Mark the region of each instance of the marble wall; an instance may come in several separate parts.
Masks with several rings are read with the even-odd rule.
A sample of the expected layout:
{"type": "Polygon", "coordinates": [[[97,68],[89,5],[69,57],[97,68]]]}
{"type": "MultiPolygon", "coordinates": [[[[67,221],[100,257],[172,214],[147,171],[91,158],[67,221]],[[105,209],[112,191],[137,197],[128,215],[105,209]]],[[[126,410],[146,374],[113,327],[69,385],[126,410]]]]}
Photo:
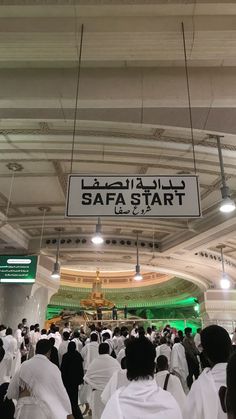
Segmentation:
{"type": "Polygon", "coordinates": [[[14,331],[23,318],[27,318],[29,326],[31,324],[39,323],[41,328],[43,328],[46,317],[46,309],[52,295],[57,292],[59,285],[59,281],[52,280],[50,275],[52,267],[52,261],[45,257],[40,256],[37,269],[37,276],[34,284],[0,284],[0,323],[13,328],[14,331]]]}
{"type": "Polygon", "coordinates": [[[215,290],[207,290],[204,294],[203,298],[200,304],[200,314],[203,320],[204,327],[211,324],[217,324],[227,329],[231,334],[236,326],[236,289],[224,290],[217,289],[215,290]]]}
{"type": "Polygon", "coordinates": [[[32,324],[39,323],[42,328],[44,324],[45,317],[48,300],[48,289],[45,287],[38,287],[34,293],[32,285],[10,284],[1,284],[0,289],[0,323],[2,323],[13,328],[15,330],[21,321],[23,317],[28,319],[28,324],[32,324]]]}

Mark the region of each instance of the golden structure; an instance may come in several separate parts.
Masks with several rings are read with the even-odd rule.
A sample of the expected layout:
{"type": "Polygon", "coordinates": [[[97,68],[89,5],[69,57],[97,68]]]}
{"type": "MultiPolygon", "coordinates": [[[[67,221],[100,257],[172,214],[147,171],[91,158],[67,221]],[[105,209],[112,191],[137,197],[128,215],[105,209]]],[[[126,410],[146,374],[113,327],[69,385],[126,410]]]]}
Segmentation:
{"type": "Polygon", "coordinates": [[[94,308],[103,307],[112,308],[114,305],[114,303],[106,299],[105,299],[104,295],[102,291],[102,281],[100,277],[100,273],[98,269],[96,272],[96,276],[93,281],[92,288],[92,292],[89,294],[87,299],[84,299],[80,301],[80,303],[81,307],[90,308],[94,308]]]}

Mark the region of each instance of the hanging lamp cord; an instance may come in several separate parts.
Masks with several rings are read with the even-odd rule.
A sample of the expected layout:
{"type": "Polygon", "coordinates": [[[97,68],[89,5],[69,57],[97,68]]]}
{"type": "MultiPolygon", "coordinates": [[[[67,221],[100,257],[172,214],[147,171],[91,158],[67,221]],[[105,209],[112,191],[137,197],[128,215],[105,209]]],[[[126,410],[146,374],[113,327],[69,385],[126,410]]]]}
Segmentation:
{"type": "Polygon", "coordinates": [[[80,41],[79,56],[78,60],[77,75],[76,94],[75,101],[74,116],[73,129],[72,146],[71,153],[70,170],[70,174],[72,174],[73,168],[74,153],[75,143],[76,127],[78,112],[78,100],[79,96],[80,80],[81,67],[82,53],[83,41],[84,25],[82,24],[81,28],[80,41]]]}
{"type": "Polygon", "coordinates": [[[193,123],[192,113],[191,100],[190,88],[189,77],[188,65],[186,48],[186,44],[185,31],[184,24],[182,21],[182,29],[183,45],[184,53],[185,67],[186,79],[187,89],[188,99],[189,117],[191,133],[192,148],[193,154],[193,161],[195,175],[197,173],[196,164],[195,146],[194,142],[193,123]]]}
{"type": "Polygon", "coordinates": [[[9,193],[7,205],[6,210],[5,216],[5,220],[6,222],[8,221],[8,217],[11,201],[11,199],[13,187],[15,176],[15,172],[13,169],[11,180],[9,193]]]}
{"type": "Polygon", "coordinates": [[[41,229],[40,241],[39,246],[39,253],[40,253],[42,246],[43,237],[44,233],[45,221],[45,217],[47,210],[45,207],[43,210],[42,224],[41,229]]]}

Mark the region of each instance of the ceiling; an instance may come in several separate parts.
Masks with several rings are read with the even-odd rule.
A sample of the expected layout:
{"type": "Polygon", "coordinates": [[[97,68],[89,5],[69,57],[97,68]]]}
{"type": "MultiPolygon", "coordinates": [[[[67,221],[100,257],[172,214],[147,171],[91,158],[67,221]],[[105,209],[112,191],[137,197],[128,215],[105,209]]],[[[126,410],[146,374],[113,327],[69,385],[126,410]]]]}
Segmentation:
{"type": "Polygon", "coordinates": [[[222,145],[226,176],[233,198],[236,198],[236,85],[235,81],[236,49],[236,5],[227,1],[163,1],[89,0],[62,1],[38,0],[31,1],[16,0],[0,2],[0,81],[1,85],[0,108],[0,177],[0,249],[2,253],[43,253],[54,259],[59,226],[63,228],[61,251],[62,268],[82,271],[99,269],[108,272],[132,271],[136,262],[135,239],[138,230],[140,235],[140,262],[144,272],[182,278],[192,282],[203,291],[210,287],[218,287],[221,267],[218,245],[225,244],[226,268],[232,279],[236,281],[236,216],[219,214],[221,180],[216,142],[209,134],[223,134],[222,145]],[[126,219],[102,218],[102,227],[106,244],[96,249],[90,240],[97,221],[85,218],[70,220],[64,218],[68,174],[70,173],[75,104],[76,82],[80,28],[84,23],[84,35],[74,154],[72,168],[73,173],[149,175],[194,173],[193,157],[186,85],[181,25],[182,20],[185,26],[197,172],[199,176],[203,217],[199,219],[126,219]],[[17,164],[13,179],[12,162],[17,164]]]}
{"type": "MultiPolygon", "coordinates": [[[[148,285],[136,287],[124,288],[112,288],[104,286],[103,291],[109,301],[111,301],[119,307],[124,307],[125,303],[129,307],[135,308],[142,307],[186,307],[196,305],[197,297],[199,293],[198,287],[190,282],[184,281],[180,278],[172,278],[170,281],[152,285],[148,285]]],[[[64,284],[64,280],[59,290],[52,298],[50,302],[50,306],[55,306],[71,308],[79,308],[81,299],[87,298],[90,290],[87,284],[87,288],[82,287],[78,284],[72,287],[64,284]]]]}

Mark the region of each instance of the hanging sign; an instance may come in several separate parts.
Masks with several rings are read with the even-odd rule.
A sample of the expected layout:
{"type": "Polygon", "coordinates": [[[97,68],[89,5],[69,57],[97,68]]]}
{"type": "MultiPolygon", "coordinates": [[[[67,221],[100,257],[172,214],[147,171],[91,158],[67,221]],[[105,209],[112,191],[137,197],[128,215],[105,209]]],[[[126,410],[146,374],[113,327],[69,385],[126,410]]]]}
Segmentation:
{"type": "Polygon", "coordinates": [[[37,264],[37,256],[17,256],[13,255],[13,256],[0,255],[0,283],[25,283],[27,284],[34,283],[36,278],[37,264]]]}
{"type": "Polygon", "coordinates": [[[173,176],[114,176],[84,176],[73,174],[69,176],[68,184],[66,212],[65,216],[70,218],[81,217],[97,216],[120,217],[165,217],[169,218],[174,217],[201,217],[198,177],[185,175],[173,176]]]}

